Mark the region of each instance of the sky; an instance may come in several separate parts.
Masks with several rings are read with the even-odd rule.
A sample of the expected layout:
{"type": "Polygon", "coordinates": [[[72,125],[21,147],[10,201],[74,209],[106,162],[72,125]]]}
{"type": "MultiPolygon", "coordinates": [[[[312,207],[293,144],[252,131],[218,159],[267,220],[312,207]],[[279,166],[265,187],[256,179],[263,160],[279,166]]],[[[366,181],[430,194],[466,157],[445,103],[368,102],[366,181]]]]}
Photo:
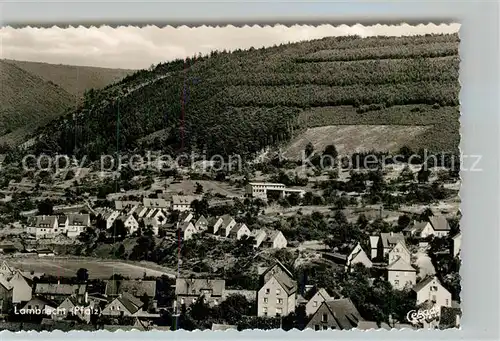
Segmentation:
{"type": "Polygon", "coordinates": [[[382,25],[364,26],[358,24],[353,26],[342,25],[338,26],[326,25],[315,26],[299,25],[288,27],[282,25],[270,26],[250,26],[238,27],[232,26],[216,27],[202,26],[194,28],[183,26],[176,28],[169,26],[161,28],[154,26],[139,27],[125,26],[114,28],[107,26],[96,27],[42,28],[29,27],[19,28],[6,27],[0,28],[0,58],[61,64],[131,69],[147,68],[154,64],[201,53],[206,54],[213,50],[224,50],[244,49],[252,47],[259,48],[263,46],[321,38],[329,36],[359,35],[364,37],[378,35],[399,36],[432,33],[457,33],[461,24],[423,25],[411,26],[406,24],[395,26],[382,25]]]}

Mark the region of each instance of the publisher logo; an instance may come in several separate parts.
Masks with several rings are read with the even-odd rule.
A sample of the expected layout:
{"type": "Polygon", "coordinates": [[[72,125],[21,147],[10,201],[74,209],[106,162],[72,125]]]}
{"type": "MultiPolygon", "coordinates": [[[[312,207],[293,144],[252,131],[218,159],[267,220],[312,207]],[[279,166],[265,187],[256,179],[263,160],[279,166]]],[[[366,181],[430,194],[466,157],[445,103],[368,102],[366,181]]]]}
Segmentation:
{"type": "Polygon", "coordinates": [[[432,319],[439,317],[439,313],[437,308],[434,307],[430,309],[420,310],[412,310],[408,312],[406,317],[408,321],[409,322],[413,324],[421,323],[425,320],[432,319]]]}

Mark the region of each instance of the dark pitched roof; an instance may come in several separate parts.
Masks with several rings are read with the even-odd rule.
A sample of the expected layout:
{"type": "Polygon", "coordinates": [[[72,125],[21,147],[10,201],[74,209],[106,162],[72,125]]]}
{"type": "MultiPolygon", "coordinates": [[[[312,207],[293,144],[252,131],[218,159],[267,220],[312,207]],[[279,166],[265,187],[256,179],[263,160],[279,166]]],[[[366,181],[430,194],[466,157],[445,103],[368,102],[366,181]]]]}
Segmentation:
{"type": "Polygon", "coordinates": [[[137,305],[135,301],[133,302],[130,296],[124,296],[120,297],[117,297],[116,300],[117,300],[132,314],[136,313],[140,308],[143,304],[137,305]]]}
{"type": "Polygon", "coordinates": [[[414,291],[417,292],[420,290],[435,279],[440,285],[439,279],[438,279],[434,276],[428,276],[415,285],[413,288],[414,291]]]}
{"type": "Polygon", "coordinates": [[[69,222],[69,226],[90,226],[90,215],[88,214],[71,214],[69,215],[68,216],[69,222]]]}
{"type": "Polygon", "coordinates": [[[191,222],[183,222],[181,223],[180,223],[178,228],[184,232],[190,225],[194,227],[191,222]]]}
{"type": "Polygon", "coordinates": [[[418,222],[411,224],[405,228],[402,230],[406,232],[411,232],[420,233],[424,228],[427,224],[429,222],[424,221],[422,222],[418,222]]]}
{"type": "Polygon", "coordinates": [[[238,231],[243,227],[245,227],[247,226],[243,223],[237,223],[231,230],[229,234],[231,236],[237,236],[238,231]]]}
{"type": "Polygon", "coordinates": [[[344,298],[342,299],[334,300],[323,302],[328,308],[336,320],[338,324],[342,329],[346,330],[355,328],[358,324],[358,322],[364,320],[361,316],[357,309],[349,298],[344,298]]]}
{"type": "Polygon", "coordinates": [[[431,216],[430,218],[429,216],[429,221],[434,229],[434,230],[439,231],[449,231],[450,229],[450,227],[447,220],[444,216],[431,216]]]}
{"type": "Polygon", "coordinates": [[[225,280],[203,279],[178,278],[176,281],[176,287],[175,291],[176,295],[200,295],[202,292],[202,290],[212,290],[212,296],[222,296],[224,292],[225,286],[225,280]]]}
{"type": "Polygon", "coordinates": [[[68,284],[46,283],[37,283],[35,287],[35,294],[42,295],[71,295],[76,294],[81,295],[85,294],[87,288],[87,284],[68,284]]]}
{"type": "Polygon", "coordinates": [[[383,248],[388,248],[395,244],[399,241],[403,241],[404,243],[404,237],[402,233],[395,233],[389,232],[391,233],[381,233],[380,237],[381,237],[383,248]]]}
{"type": "Polygon", "coordinates": [[[395,261],[391,263],[387,266],[387,270],[397,271],[416,272],[416,269],[412,267],[412,265],[403,260],[401,257],[398,257],[395,261]]]}
{"type": "Polygon", "coordinates": [[[127,292],[137,297],[142,297],[146,293],[150,297],[156,297],[156,281],[130,280],[108,280],[106,283],[106,287],[105,291],[106,295],[111,296],[116,296],[127,292]]]}

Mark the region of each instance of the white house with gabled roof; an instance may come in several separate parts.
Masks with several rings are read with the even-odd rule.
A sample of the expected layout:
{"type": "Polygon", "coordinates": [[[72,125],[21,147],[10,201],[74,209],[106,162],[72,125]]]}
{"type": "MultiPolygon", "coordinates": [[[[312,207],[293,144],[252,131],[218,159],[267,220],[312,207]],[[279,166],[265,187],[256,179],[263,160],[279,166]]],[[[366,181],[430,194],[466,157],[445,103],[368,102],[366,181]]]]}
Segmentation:
{"type": "Polygon", "coordinates": [[[416,269],[409,263],[399,256],[397,259],[389,263],[387,267],[387,278],[390,283],[394,289],[398,290],[402,290],[406,288],[411,288],[415,285],[416,281],[416,269]]]}
{"type": "Polygon", "coordinates": [[[426,302],[431,302],[438,310],[442,307],[452,307],[452,299],[451,294],[441,283],[436,276],[431,276],[424,279],[418,283],[413,287],[413,290],[416,294],[416,305],[420,305],[426,302]]]}

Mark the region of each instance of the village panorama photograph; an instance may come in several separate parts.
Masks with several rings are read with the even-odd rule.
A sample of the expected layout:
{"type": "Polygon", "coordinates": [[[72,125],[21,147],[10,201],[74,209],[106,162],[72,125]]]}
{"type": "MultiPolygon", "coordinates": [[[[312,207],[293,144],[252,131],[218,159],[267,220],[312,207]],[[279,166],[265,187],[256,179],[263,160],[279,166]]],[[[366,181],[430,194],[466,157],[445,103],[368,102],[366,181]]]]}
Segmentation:
{"type": "Polygon", "coordinates": [[[461,241],[459,192],[461,183],[459,80],[459,24],[426,25],[366,26],[305,26],[96,27],[0,28],[0,301],[0,331],[142,331],[279,329],[321,331],[461,328],[461,241]]]}

